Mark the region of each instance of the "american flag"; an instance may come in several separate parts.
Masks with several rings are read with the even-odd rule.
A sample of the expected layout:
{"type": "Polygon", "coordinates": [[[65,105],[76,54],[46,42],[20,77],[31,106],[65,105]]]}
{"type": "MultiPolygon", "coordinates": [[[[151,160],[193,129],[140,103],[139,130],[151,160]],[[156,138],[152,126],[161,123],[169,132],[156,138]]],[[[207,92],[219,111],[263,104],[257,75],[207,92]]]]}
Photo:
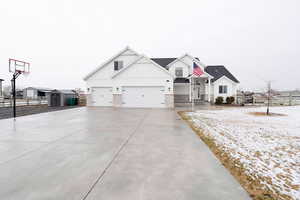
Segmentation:
{"type": "Polygon", "coordinates": [[[204,73],[200,67],[194,62],[193,65],[193,75],[200,76],[203,74],[204,74],[204,73]]]}

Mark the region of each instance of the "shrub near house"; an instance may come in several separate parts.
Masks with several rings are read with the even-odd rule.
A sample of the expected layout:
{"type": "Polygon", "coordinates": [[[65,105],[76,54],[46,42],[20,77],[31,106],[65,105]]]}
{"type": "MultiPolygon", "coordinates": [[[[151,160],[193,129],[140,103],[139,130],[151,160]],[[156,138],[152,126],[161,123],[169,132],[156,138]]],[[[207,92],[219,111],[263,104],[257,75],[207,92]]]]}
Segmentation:
{"type": "Polygon", "coordinates": [[[233,96],[228,97],[226,98],[226,102],[227,104],[231,104],[234,103],[235,99],[233,96]]]}
{"type": "Polygon", "coordinates": [[[220,96],[216,98],[215,104],[219,105],[223,104],[224,98],[220,96]]]}
{"type": "MultiPolygon", "coordinates": [[[[218,105],[224,104],[224,98],[221,96],[220,96],[216,98],[215,104],[218,105]]],[[[233,96],[229,96],[231,97],[226,97],[226,104],[230,104],[234,103],[235,99],[233,96]]]]}

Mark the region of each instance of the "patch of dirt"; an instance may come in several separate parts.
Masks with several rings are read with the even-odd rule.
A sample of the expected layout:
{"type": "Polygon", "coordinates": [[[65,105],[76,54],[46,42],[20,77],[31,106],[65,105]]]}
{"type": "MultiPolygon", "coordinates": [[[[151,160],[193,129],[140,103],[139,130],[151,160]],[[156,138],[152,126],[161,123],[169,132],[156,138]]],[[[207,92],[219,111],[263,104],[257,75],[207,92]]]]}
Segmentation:
{"type": "Polygon", "coordinates": [[[249,112],[248,114],[256,116],[282,116],[286,116],[288,115],[277,113],[270,113],[267,115],[267,113],[265,112],[249,112]]]}
{"type": "Polygon", "coordinates": [[[288,196],[280,194],[279,192],[274,192],[272,191],[264,185],[261,184],[261,181],[269,182],[272,184],[268,178],[269,177],[258,177],[254,178],[249,176],[246,172],[246,168],[243,165],[238,159],[234,159],[230,154],[230,152],[225,151],[223,147],[219,145],[217,145],[215,141],[211,138],[204,134],[202,130],[199,128],[192,122],[190,117],[186,115],[184,111],[179,111],[178,113],[188,124],[200,138],[210,149],[214,154],[221,162],[223,166],[229,170],[232,175],[236,178],[245,190],[249,193],[250,197],[254,200],[292,200],[292,198],[288,196]]]}

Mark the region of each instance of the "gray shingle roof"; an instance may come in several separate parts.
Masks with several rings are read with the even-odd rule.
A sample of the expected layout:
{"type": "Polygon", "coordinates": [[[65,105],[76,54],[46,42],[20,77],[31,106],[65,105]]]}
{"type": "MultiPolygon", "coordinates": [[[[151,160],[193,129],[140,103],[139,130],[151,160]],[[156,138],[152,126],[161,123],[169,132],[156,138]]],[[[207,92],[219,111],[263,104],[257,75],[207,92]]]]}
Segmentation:
{"type": "MultiPolygon", "coordinates": [[[[214,82],[223,76],[225,76],[231,80],[237,83],[239,83],[239,82],[226,68],[222,65],[217,65],[215,66],[208,66],[205,68],[205,72],[206,72],[214,77],[212,80],[212,82],[214,82]]],[[[167,65],[171,63],[172,62],[178,58],[151,58],[151,60],[152,60],[161,66],[167,69],[167,65]]],[[[199,60],[199,58],[197,58],[195,59],[199,60]]],[[[179,80],[177,81],[181,81],[183,80],[179,80]]]]}
{"type": "Polygon", "coordinates": [[[43,92],[50,92],[54,89],[50,88],[36,87],[26,87],[28,88],[24,88],[24,90],[32,89],[43,92]]]}
{"type": "Polygon", "coordinates": [[[222,65],[218,65],[214,66],[208,66],[205,68],[205,72],[206,72],[215,78],[212,79],[212,82],[214,82],[223,76],[225,76],[233,81],[237,83],[239,83],[239,82],[226,68],[222,65]]]}
{"type": "Polygon", "coordinates": [[[174,83],[189,83],[190,82],[189,79],[185,78],[176,78],[174,81],[174,83]]]}
{"type": "Polygon", "coordinates": [[[167,68],[167,65],[177,59],[178,58],[151,58],[151,60],[152,60],[161,66],[165,68],[167,68]]]}
{"type": "MultiPolygon", "coordinates": [[[[171,63],[172,62],[178,58],[151,58],[151,60],[152,60],[161,66],[167,69],[167,65],[171,63]]],[[[200,59],[198,57],[194,58],[200,61],[200,59]]]]}

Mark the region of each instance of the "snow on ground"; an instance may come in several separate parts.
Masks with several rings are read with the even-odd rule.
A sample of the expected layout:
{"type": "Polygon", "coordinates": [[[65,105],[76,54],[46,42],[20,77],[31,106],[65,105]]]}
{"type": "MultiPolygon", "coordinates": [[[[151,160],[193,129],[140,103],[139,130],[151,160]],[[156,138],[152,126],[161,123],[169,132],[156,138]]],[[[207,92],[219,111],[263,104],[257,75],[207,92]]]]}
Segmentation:
{"type": "Polygon", "coordinates": [[[223,110],[200,110],[196,112],[187,114],[192,118],[193,122],[203,130],[206,135],[215,139],[216,143],[224,147],[231,156],[240,160],[246,169],[248,174],[253,177],[264,177],[266,181],[262,183],[274,191],[277,190],[282,194],[286,194],[296,199],[300,199],[300,190],[298,186],[300,185],[300,106],[295,106],[291,107],[271,107],[269,112],[284,114],[287,116],[258,116],[250,115],[249,112],[266,112],[266,107],[248,108],[227,108],[223,110]],[[268,180],[271,180],[272,185],[268,180]]]}

